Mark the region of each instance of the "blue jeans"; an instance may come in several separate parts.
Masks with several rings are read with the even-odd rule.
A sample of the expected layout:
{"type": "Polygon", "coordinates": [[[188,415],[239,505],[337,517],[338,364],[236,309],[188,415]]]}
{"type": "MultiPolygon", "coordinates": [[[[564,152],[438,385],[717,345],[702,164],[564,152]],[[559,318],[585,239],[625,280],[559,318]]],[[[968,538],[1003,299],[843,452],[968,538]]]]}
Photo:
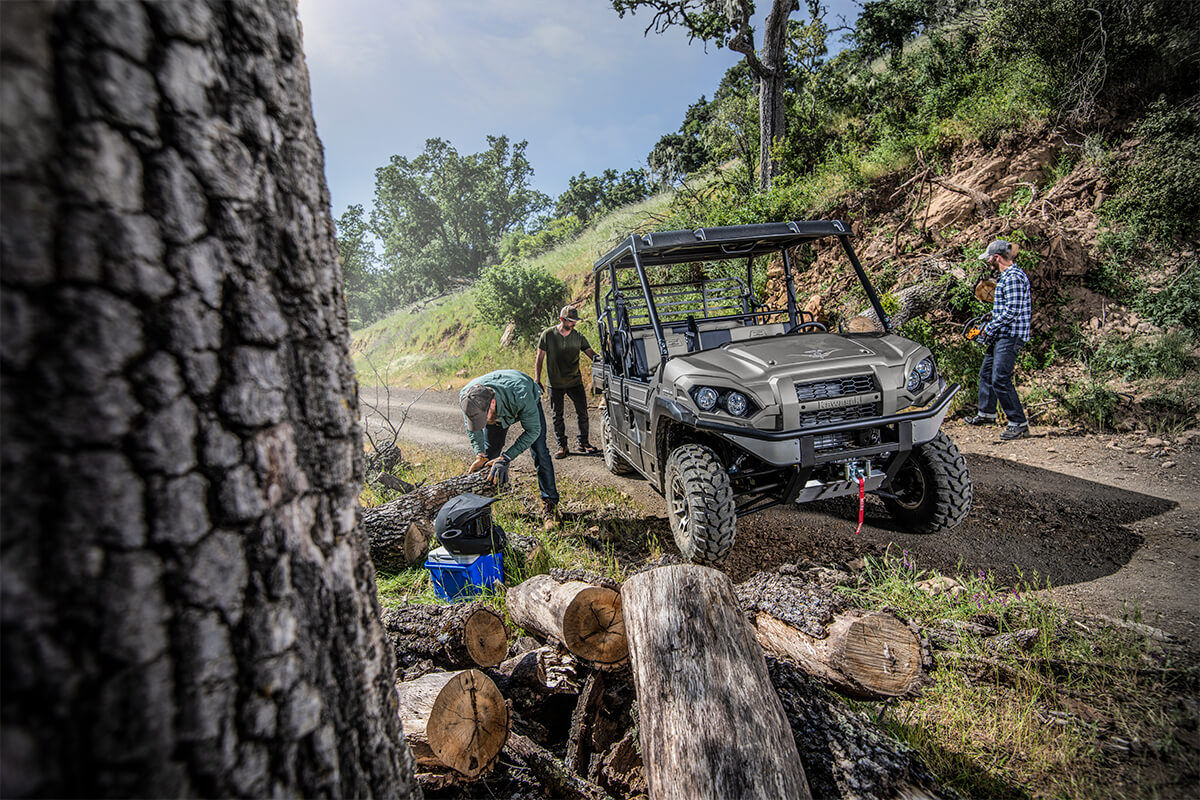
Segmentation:
{"type": "Polygon", "coordinates": [[[1013,381],[1013,373],[1018,352],[1024,343],[1015,337],[1001,337],[989,344],[980,371],[979,379],[978,412],[984,415],[996,415],[997,402],[1010,423],[1021,425],[1027,424],[1027,419],[1021,405],[1013,381]]]}
{"type": "MultiPolygon", "coordinates": [[[[541,431],[529,450],[535,463],[541,499],[557,503],[559,496],[556,485],[553,462],[547,446],[547,430],[546,421],[540,401],[538,401],[538,408],[541,431]]],[[[505,446],[508,429],[499,425],[489,425],[485,428],[487,439],[486,455],[490,459],[498,457],[505,446]]]]}

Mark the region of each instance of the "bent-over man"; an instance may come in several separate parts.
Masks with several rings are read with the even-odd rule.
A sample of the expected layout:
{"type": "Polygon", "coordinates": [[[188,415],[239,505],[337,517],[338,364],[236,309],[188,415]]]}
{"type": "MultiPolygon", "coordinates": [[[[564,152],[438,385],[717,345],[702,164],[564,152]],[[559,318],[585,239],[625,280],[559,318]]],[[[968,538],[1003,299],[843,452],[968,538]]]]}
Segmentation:
{"type": "Polygon", "coordinates": [[[540,400],[540,389],[531,376],[517,370],[506,369],[490,372],[471,381],[460,391],[460,402],[469,439],[477,457],[468,472],[475,472],[485,468],[489,469],[489,479],[500,485],[507,483],[509,463],[526,450],[530,449],[536,468],[543,511],[549,518],[554,516],[559,498],[552,461],[546,443],[546,423],[540,400]],[[522,434],[505,450],[508,429],[519,422],[522,428],[522,434]]]}

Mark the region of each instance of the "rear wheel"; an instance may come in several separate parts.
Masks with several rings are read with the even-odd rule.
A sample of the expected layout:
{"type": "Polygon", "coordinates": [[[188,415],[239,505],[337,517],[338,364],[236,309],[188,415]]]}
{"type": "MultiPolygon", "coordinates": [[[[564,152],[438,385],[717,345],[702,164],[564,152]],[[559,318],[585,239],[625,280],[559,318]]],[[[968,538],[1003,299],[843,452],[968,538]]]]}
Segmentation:
{"type": "Polygon", "coordinates": [[[701,445],[689,444],[675,448],[668,460],[665,473],[665,495],[669,519],[674,539],[682,555],[693,562],[704,564],[718,564],[726,558],[733,545],[736,532],[736,506],[728,476],[715,452],[701,445]]]}
{"type": "Polygon", "coordinates": [[[965,460],[951,440],[941,431],[933,439],[915,448],[889,486],[895,497],[882,499],[890,514],[900,525],[915,533],[935,533],[952,529],[962,522],[969,512],[973,498],[973,488],[965,460]]]}
{"type": "Polygon", "coordinates": [[[604,406],[601,410],[601,446],[605,464],[611,473],[621,476],[632,474],[633,468],[618,451],[613,438],[608,408],[604,406]]]}

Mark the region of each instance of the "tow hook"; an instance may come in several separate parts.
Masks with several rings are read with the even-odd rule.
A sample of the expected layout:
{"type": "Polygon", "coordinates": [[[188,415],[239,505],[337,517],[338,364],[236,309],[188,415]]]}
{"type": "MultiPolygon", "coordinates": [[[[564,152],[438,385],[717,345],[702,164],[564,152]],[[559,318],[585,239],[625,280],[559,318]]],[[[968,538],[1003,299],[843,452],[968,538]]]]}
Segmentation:
{"type": "Polygon", "coordinates": [[[847,465],[847,470],[849,475],[852,480],[857,480],[859,488],[858,517],[858,523],[854,535],[858,536],[861,530],[864,520],[865,512],[865,480],[866,474],[857,463],[852,463],[847,465]]]}

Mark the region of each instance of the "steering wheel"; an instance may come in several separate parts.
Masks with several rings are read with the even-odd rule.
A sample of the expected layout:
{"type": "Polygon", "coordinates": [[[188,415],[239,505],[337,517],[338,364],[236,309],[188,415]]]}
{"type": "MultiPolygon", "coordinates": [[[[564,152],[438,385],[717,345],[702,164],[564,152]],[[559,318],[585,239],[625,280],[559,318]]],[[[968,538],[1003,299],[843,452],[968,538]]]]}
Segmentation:
{"type": "Polygon", "coordinates": [[[793,334],[808,328],[823,332],[828,330],[826,325],[822,323],[814,321],[803,321],[805,322],[800,322],[786,331],[786,335],[793,334]]]}

